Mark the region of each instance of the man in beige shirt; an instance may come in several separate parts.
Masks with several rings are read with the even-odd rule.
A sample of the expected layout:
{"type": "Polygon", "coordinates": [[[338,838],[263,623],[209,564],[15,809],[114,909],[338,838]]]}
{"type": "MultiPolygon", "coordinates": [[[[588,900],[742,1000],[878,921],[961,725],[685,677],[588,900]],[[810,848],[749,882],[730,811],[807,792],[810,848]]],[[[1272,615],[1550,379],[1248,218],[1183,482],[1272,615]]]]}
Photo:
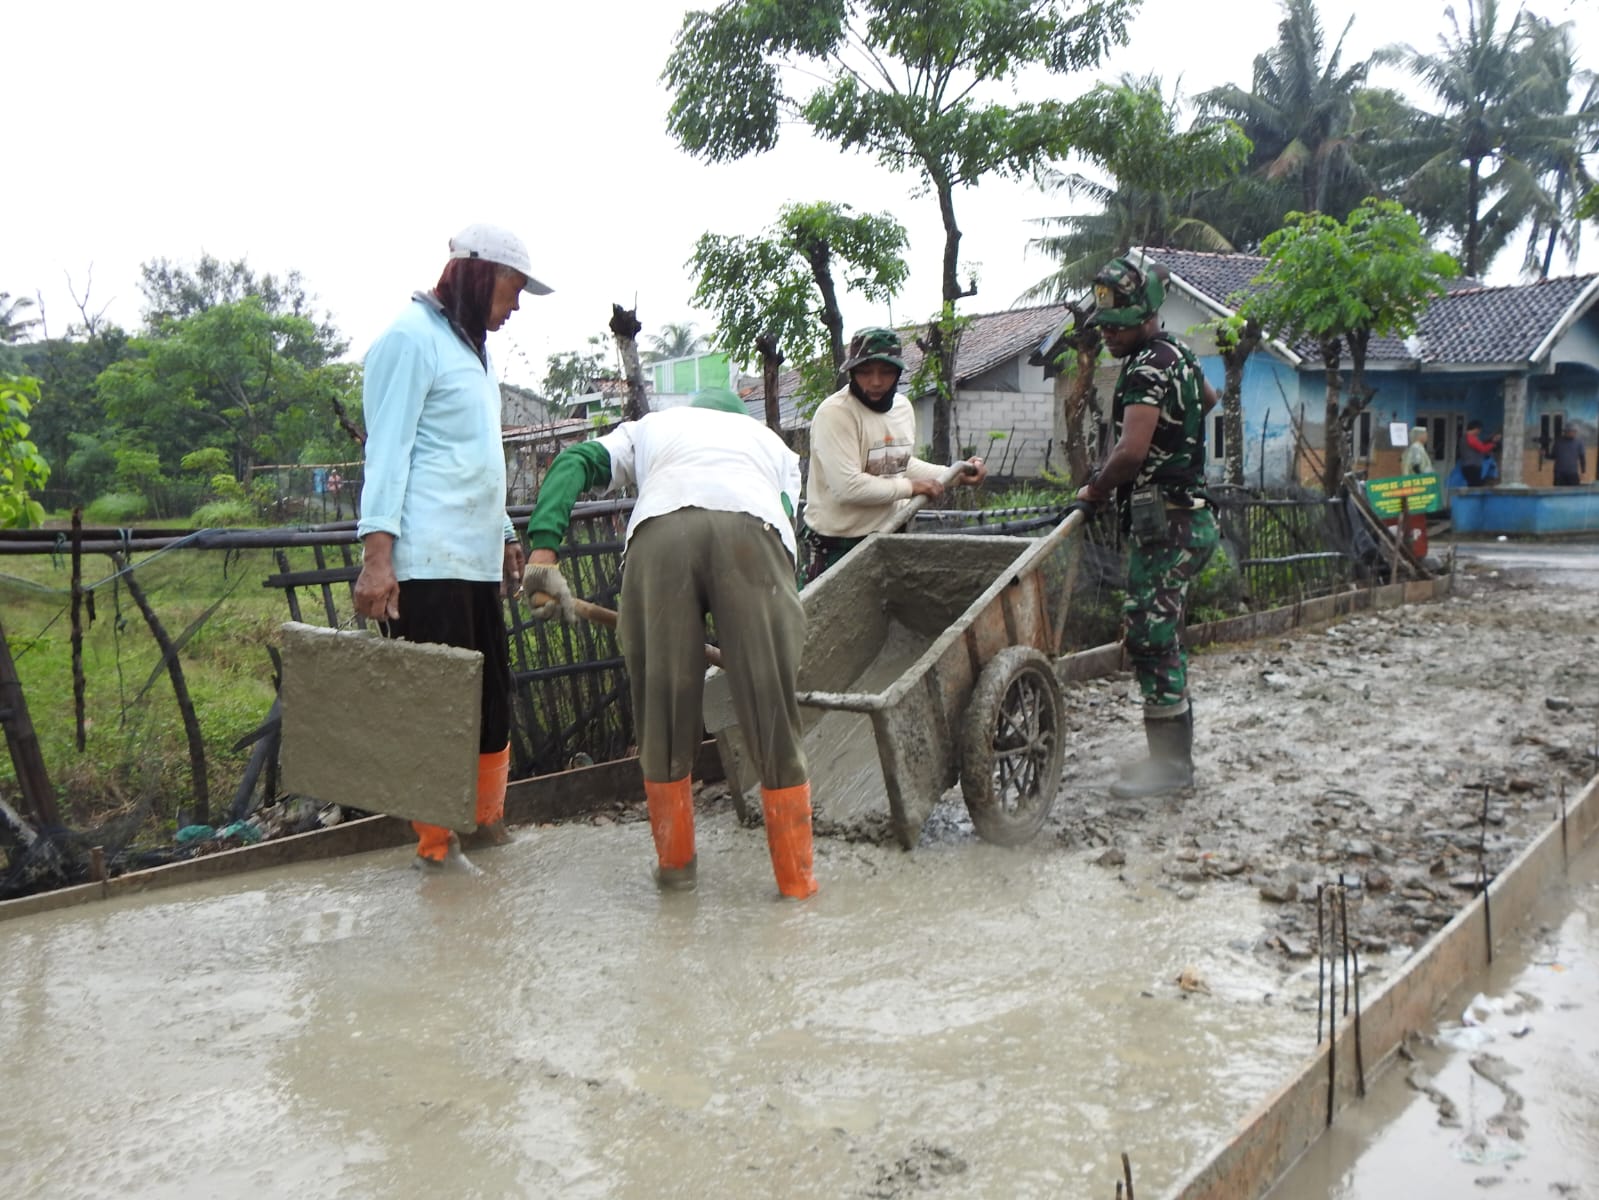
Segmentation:
{"type": "MultiPolygon", "coordinates": [[[[813,580],[888,519],[913,496],[941,497],[943,468],[915,457],[915,414],[909,400],[896,392],[904,367],[900,337],[892,328],[869,327],[854,334],[845,364],[850,383],[821,403],[811,422],[811,449],[804,516],[800,527],[802,583],[813,580]]],[[[961,477],[961,484],[977,485],[987,477],[982,458],[973,458],[974,471],[961,477]]]]}

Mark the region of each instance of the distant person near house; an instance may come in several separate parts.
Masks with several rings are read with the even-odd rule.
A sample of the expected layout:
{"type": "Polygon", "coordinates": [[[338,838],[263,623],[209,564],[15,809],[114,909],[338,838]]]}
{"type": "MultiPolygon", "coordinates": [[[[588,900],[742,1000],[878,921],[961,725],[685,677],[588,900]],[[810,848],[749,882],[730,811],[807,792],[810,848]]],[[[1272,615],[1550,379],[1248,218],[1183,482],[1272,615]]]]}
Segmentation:
{"type": "Polygon", "coordinates": [[[336,467],[330,470],[326,478],[325,485],[326,491],[333,499],[335,510],[334,516],[337,521],[342,515],[340,498],[342,485],[342,476],[336,467]]]}
{"type": "Polygon", "coordinates": [[[1554,486],[1575,486],[1582,484],[1582,476],[1586,470],[1585,448],[1572,425],[1565,424],[1553,447],[1554,486]]]}
{"type": "Polygon", "coordinates": [[[1498,473],[1493,459],[1502,439],[1498,433],[1484,438],[1482,421],[1473,420],[1468,423],[1465,438],[1460,450],[1460,469],[1467,487],[1481,487],[1498,473]]]}
{"type": "MultiPolygon", "coordinates": [[[[518,310],[521,294],[544,295],[552,290],[532,277],[526,246],[511,231],[476,223],[449,240],[449,256],[432,291],[418,291],[394,323],[374,342],[365,359],[362,400],[367,432],[359,537],[363,546],[362,568],[353,593],[357,613],[379,622],[388,636],[479,651],[483,662],[476,815],[481,840],[494,844],[509,840],[502,823],[508,777],[512,681],[502,599],[519,591],[524,567],[523,546],[505,510],[505,463],[500,434],[501,394],[486,339],[518,310]]],[[[441,869],[460,846],[448,828],[413,821],[418,840],[416,865],[441,869]]],[[[425,696],[417,696],[417,721],[429,720],[425,696]]]]}
{"type": "MultiPolygon", "coordinates": [[[[943,494],[942,468],[914,456],[916,433],[914,409],[896,390],[905,367],[900,336],[892,328],[868,327],[854,334],[844,366],[849,384],[823,401],[813,417],[810,432],[811,451],[801,532],[801,583],[809,583],[895,514],[899,506],[918,494],[935,500],[943,494]]],[[[986,479],[987,469],[980,457],[972,457],[975,472],[961,476],[960,484],[974,486],[986,479]]]]}
{"type": "Polygon", "coordinates": [[[1428,430],[1422,426],[1411,429],[1409,436],[1409,443],[1402,457],[1402,475],[1422,475],[1434,473],[1434,465],[1427,447],[1428,430]]]}

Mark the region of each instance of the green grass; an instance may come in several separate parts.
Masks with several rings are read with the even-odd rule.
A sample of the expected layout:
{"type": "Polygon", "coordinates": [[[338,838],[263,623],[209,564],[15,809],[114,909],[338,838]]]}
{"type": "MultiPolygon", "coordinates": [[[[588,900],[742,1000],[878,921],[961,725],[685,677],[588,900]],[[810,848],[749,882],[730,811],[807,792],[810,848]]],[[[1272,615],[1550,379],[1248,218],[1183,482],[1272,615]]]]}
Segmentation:
{"type": "MultiPolygon", "coordinates": [[[[77,828],[91,827],[119,812],[147,807],[159,825],[193,804],[188,744],[174,692],[154,638],[126,588],[104,584],[95,590],[96,620],[84,613],[85,749],[77,750],[69,606],[70,568],[66,557],[7,555],[0,559],[0,600],[4,609],[4,627],[48,772],[66,821],[77,828]],[[53,590],[45,593],[26,586],[30,582],[53,590]]],[[[281,592],[261,588],[259,581],[275,567],[267,554],[228,556],[221,552],[180,551],[135,563],[135,575],[169,636],[175,640],[224,593],[233,590],[178,655],[205,743],[212,816],[229,804],[249,754],[231,746],[263,721],[274,697],[267,646],[288,614],[281,592]]],[[[90,555],[82,561],[85,586],[104,580],[113,570],[106,555],[90,555]]],[[[15,783],[9,755],[0,757],[0,785],[15,783]]]]}

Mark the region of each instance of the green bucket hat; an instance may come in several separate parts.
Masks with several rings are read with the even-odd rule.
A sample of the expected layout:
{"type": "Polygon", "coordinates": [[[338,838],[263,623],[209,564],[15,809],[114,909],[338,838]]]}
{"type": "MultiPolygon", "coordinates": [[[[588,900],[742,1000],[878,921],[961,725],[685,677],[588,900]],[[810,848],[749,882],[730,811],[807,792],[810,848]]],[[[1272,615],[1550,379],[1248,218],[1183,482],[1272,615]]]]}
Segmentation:
{"type": "Polygon", "coordinates": [[[1158,275],[1151,269],[1146,273],[1126,258],[1117,258],[1106,264],[1094,277],[1093,286],[1096,308],[1088,322],[1089,326],[1129,328],[1139,325],[1157,312],[1164,300],[1164,287],[1158,275]]]}
{"type": "Polygon", "coordinates": [[[895,330],[885,327],[865,327],[853,335],[843,369],[848,372],[869,361],[883,362],[901,372],[905,369],[901,339],[895,330]]]}
{"type": "Polygon", "coordinates": [[[726,388],[706,388],[695,393],[691,400],[691,407],[716,410],[748,416],[748,409],[736,393],[726,388]]]}

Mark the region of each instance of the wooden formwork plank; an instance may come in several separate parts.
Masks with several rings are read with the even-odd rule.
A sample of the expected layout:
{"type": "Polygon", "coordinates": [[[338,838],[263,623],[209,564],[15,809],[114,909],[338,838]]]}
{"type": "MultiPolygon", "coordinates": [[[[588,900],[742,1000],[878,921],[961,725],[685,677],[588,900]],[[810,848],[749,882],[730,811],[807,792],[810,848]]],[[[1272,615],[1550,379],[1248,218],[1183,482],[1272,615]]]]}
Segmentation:
{"type": "MultiPolygon", "coordinates": [[[[394,847],[410,842],[415,836],[406,820],[385,816],[372,816],[317,830],[116,876],[102,883],[90,883],[0,902],[0,921],[104,899],[240,873],[394,847]]],[[[642,775],[635,757],[513,782],[507,790],[506,819],[512,825],[552,822],[643,803],[642,775]]],[[[721,764],[713,741],[705,741],[696,755],[695,777],[704,782],[721,782],[721,764]]]]}
{"type": "MultiPolygon", "coordinates": [[[[1488,962],[1488,915],[1491,910],[1496,943],[1515,931],[1535,906],[1551,878],[1563,870],[1567,854],[1576,852],[1599,831],[1599,778],[1594,777],[1561,821],[1559,816],[1490,884],[1486,900],[1480,894],[1416,951],[1390,980],[1360,1007],[1360,1047],[1369,1072],[1380,1071],[1408,1033],[1431,1023],[1441,999],[1488,962]]],[[[1328,1128],[1328,1047],[1325,1043],[1301,1064],[1290,1080],[1247,1116],[1233,1136],[1167,1194],[1169,1200],[1250,1200],[1263,1195],[1328,1128]]],[[[1336,1053],[1334,1114],[1358,1099],[1353,1014],[1335,1030],[1336,1053]]]]}

